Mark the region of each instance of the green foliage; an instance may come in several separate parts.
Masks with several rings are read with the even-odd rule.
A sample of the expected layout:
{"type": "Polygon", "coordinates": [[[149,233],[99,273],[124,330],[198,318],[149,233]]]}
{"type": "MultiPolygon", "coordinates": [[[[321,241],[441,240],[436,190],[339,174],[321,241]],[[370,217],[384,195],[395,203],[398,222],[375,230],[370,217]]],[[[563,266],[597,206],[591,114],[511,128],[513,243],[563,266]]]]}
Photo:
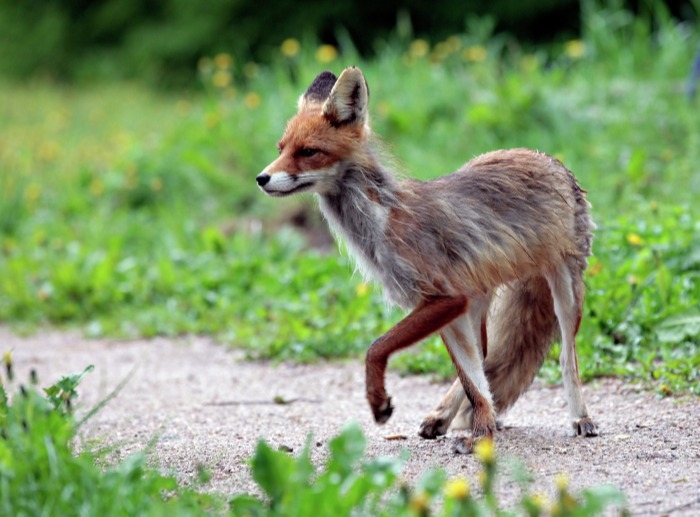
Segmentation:
{"type": "MultiPolygon", "coordinates": [[[[402,315],[383,304],[378,290],[362,284],[344,254],[308,249],[324,225],[313,218],[316,209],[302,199],[270,200],[258,192],[253,177],[275,156],[275,144],[302,91],[321,69],[360,63],[370,83],[373,127],[416,178],[425,179],[453,170],[473,155],[500,147],[530,146],[560,157],[588,190],[598,228],[587,281],[588,293],[579,344],[582,376],[626,375],[652,383],[662,393],[697,391],[700,354],[698,327],[700,252],[697,199],[700,194],[700,120],[682,92],[698,38],[680,27],[660,8],[653,23],[620,10],[596,8],[587,2],[583,38],[549,51],[530,52],[492,35],[493,25],[485,20],[437,44],[410,38],[409,28],[378,50],[377,58],[364,62],[347,40],[340,49],[319,47],[314,40],[287,40],[269,66],[249,64],[239,75],[227,54],[203,60],[198,71],[207,95],[154,95],[133,84],[75,91],[42,86],[0,85],[5,97],[14,101],[0,104],[0,321],[20,325],[78,325],[91,335],[169,335],[206,332],[248,351],[252,357],[303,360],[357,355],[402,315]],[[308,221],[299,233],[288,224],[301,212],[308,221]]],[[[429,372],[448,378],[454,371],[438,339],[398,357],[395,363],[402,371],[429,372]]],[[[557,380],[556,349],[545,367],[545,377],[557,380]]]]}
{"type": "Polygon", "coordinates": [[[316,473],[310,458],[310,440],[296,459],[281,451],[276,451],[263,441],[259,442],[252,463],[253,478],[267,496],[265,501],[246,494],[231,499],[231,508],[234,514],[269,515],[350,515],[353,510],[369,515],[375,515],[382,496],[394,483],[402,468],[402,461],[390,458],[380,458],[362,462],[357,466],[364,454],[365,439],[359,427],[351,425],[329,443],[330,456],[322,472],[316,473]]]}
{"type": "Polygon", "coordinates": [[[499,28],[526,37],[549,38],[575,25],[579,15],[578,4],[571,0],[549,0],[544,4],[535,1],[481,0],[468,3],[450,0],[434,5],[415,0],[377,4],[279,0],[273,9],[252,0],[210,0],[205,7],[185,0],[152,0],[145,2],[130,0],[106,0],[98,3],[67,1],[26,0],[0,3],[0,75],[25,78],[34,76],[78,80],[101,78],[120,79],[139,77],[160,84],[193,84],[192,69],[201,57],[222,51],[235,55],[239,72],[250,61],[268,61],[276,48],[285,38],[316,34],[329,43],[336,43],[343,35],[350,34],[355,45],[367,56],[373,53],[379,40],[385,40],[401,18],[404,31],[440,38],[463,30],[465,20],[477,16],[498,16],[499,28]],[[549,23],[550,16],[557,16],[558,24],[549,23]]]}
{"type": "MultiPolygon", "coordinates": [[[[507,468],[496,459],[492,440],[484,440],[477,445],[476,455],[483,469],[479,474],[479,494],[472,494],[469,482],[466,478],[447,479],[443,470],[427,470],[414,488],[404,483],[397,487],[403,461],[389,458],[364,459],[365,439],[357,424],[349,424],[330,442],[328,459],[320,472],[316,472],[310,460],[310,440],[297,458],[293,458],[287,452],[274,450],[264,441],[260,441],[252,461],[253,478],[265,494],[262,498],[246,494],[235,496],[231,501],[232,514],[257,516],[306,515],[323,515],[346,516],[353,515],[400,516],[515,515],[514,510],[504,508],[495,491],[496,479],[507,468]]],[[[517,504],[518,515],[548,515],[587,516],[601,514],[606,508],[625,505],[625,497],[613,487],[606,486],[583,490],[578,496],[570,491],[567,478],[560,475],[556,480],[556,498],[551,501],[529,489],[529,475],[519,466],[520,499],[517,504]]]]}
{"type": "Polygon", "coordinates": [[[34,386],[20,388],[10,401],[6,395],[4,387],[0,382],[0,510],[3,515],[44,515],[48,516],[69,515],[199,515],[220,507],[221,502],[213,497],[178,487],[175,479],[162,475],[147,467],[145,455],[137,454],[117,465],[105,467],[98,464],[99,457],[88,449],[76,454],[73,447],[76,437],[76,424],[70,410],[70,401],[76,398],[76,388],[81,378],[93,367],[88,367],[82,373],[65,377],[55,384],[45,389],[46,397],[42,396],[34,386]]]}

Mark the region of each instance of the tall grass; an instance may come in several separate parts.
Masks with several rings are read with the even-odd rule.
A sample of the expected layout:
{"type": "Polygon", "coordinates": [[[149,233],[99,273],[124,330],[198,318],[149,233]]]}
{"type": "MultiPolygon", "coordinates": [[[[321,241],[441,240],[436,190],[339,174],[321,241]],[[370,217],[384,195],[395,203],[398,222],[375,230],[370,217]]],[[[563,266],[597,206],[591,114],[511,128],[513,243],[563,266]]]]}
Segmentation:
{"type": "MultiPolygon", "coordinates": [[[[651,18],[635,17],[621,9],[586,3],[583,38],[546,49],[526,47],[491,33],[485,22],[435,45],[402,35],[378,48],[377,58],[363,62],[347,40],[340,49],[317,47],[313,40],[283,42],[274,66],[245,65],[242,77],[232,77],[230,55],[202,59],[199,70],[205,93],[176,96],[153,95],[134,85],[104,86],[75,91],[43,85],[2,85],[3,96],[15,100],[0,107],[0,320],[20,326],[77,324],[93,335],[144,335],[207,332],[259,356],[307,360],[356,354],[401,315],[383,305],[378,290],[361,284],[344,254],[309,248],[309,241],[286,224],[294,213],[315,213],[308,200],[269,201],[255,189],[254,175],[275,156],[275,144],[300,94],[319,71],[360,64],[370,84],[372,125],[394,155],[401,171],[424,180],[451,171],[478,153],[502,147],[530,146],[560,157],[588,189],[598,229],[588,280],[589,293],[580,341],[582,375],[630,374],[654,382],[661,391],[698,390],[700,365],[700,236],[696,201],[700,192],[700,121],[683,88],[699,38],[689,27],[675,24],[659,4],[651,18]]],[[[453,373],[440,344],[431,340],[416,354],[406,354],[396,363],[405,370],[453,373]]]]}

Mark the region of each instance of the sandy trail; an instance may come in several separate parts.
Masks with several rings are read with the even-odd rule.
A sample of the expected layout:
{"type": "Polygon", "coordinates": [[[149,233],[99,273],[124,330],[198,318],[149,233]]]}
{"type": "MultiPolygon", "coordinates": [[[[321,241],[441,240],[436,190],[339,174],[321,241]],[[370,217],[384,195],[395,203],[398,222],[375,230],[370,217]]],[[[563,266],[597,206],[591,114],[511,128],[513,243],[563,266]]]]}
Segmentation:
{"type": "MultiPolygon", "coordinates": [[[[81,407],[89,408],[110,393],[126,376],[132,375],[122,392],[87,424],[87,435],[116,445],[119,458],[142,449],[157,435],[153,463],[176,474],[185,484],[196,475],[196,466],[203,463],[213,474],[209,489],[228,494],[255,490],[246,462],[261,436],[272,444],[300,450],[310,432],[314,437],[314,459],[321,462],[329,439],[349,420],[357,420],[365,431],[368,442],[367,456],[397,455],[406,447],[412,452],[403,475],[415,481],[426,468],[440,466],[451,475],[465,475],[474,484],[478,467],[473,458],[453,454],[450,438],[427,442],[416,435],[419,423],[448,387],[433,383],[426,377],[402,377],[390,372],[386,382],[396,408],[392,419],[382,427],[375,425],[364,397],[363,367],[359,361],[298,365],[243,362],[239,353],[200,337],[127,341],[88,340],[73,332],[45,331],[22,338],[0,326],[0,353],[12,348],[18,379],[27,379],[29,370],[35,368],[43,386],[94,363],[95,371],[86,377],[79,390],[81,407]],[[385,437],[398,434],[406,435],[407,440],[387,441],[385,437]],[[292,402],[285,405],[273,403],[276,396],[292,402]]],[[[589,410],[601,429],[601,436],[592,439],[570,438],[565,435],[566,402],[562,388],[535,384],[504,418],[506,429],[496,435],[499,455],[520,458],[535,477],[535,489],[552,494],[554,474],[567,472],[575,488],[612,483],[626,492],[633,515],[700,515],[700,399],[693,397],[663,399],[618,380],[602,380],[584,387],[589,410]]],[[[498,488],[505,501],[514,501],[518,493],[516,484],[502,478],[498,488]]]]}

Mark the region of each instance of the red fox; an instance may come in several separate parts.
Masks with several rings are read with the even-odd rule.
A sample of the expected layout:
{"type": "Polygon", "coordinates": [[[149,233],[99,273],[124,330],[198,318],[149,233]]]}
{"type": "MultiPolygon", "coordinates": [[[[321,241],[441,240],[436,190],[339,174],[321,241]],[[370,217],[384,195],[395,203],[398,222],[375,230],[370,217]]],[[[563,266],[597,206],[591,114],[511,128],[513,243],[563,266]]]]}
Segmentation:
{"type": "Polygon", "coordinates": [[[279,156],[256,177],[258,186],[269,196],[284,196],[305,192],[315,192],[324,215],[336,236],[343,239],[365,277],[381,282],[386,299],[411,313],[371,345],[366,356],[366,395],[376,422],[385,423],[394,410],[385,388],[385,372],[389,356],[438,331],[457,370],[458,378],[440,403],[421,423],[419,434],[426,439],[444,435],[458,414],[471,421],[472,435],[456,439],[456,452],[470,453],[476,440],[494,436],[496,414],[510,407],[531,383],[553,341],[560,335],[562,342],[560,361],[573,434],[595,436],[599,433],[583,401],[574,340],[581,322],[584,287],[582,276],[591,252],[593,224],[584,192],[571,172],[552,156],[525,149],[501,150],[478,156],[454,173],[428,181],[400,180],[382,164],[369,126],[367,82],[359,68],[349,67],[338,77],[327,71],[319,74],[298,101],[298,113],[289,121],[278,145],[279,156]]]}

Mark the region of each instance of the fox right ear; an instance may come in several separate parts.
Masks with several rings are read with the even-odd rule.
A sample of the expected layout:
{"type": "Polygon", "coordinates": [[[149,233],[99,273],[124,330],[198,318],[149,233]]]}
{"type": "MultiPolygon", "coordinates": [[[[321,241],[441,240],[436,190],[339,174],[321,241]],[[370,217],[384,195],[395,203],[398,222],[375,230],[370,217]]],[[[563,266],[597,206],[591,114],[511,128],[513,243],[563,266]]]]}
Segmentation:
{"type": "Polygon", "coordinates": [[[348,124],[366,124],[368,119],[368,110],[369,90],[363,74],[358,67],[349,67],[344,70],[334,85],[327,99],[323,105],[323,114],[333,126],[340,126],[348,124]]]}
{"type": "Polygon", "coordinates": [[[298,105],[299,112],[303,110],[311,104],[323,104],[329,96],[337,80],[336,76],[331,71],[324,71],[317,76],[303,95],[299,98],[298,105]]]}

